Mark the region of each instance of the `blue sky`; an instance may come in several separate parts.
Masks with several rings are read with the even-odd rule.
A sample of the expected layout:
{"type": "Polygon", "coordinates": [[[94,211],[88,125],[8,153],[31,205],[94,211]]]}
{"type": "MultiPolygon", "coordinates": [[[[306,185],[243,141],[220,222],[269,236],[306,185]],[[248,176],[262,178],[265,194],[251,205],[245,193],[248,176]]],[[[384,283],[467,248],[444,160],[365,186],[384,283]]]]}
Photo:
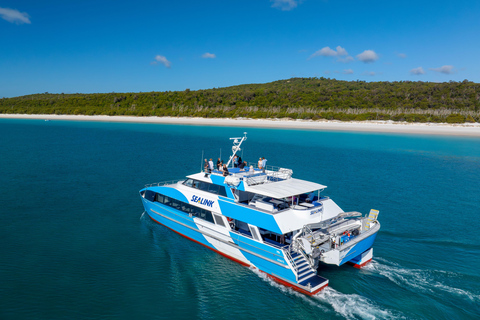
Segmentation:
{"type": "Polygon", "coordinates": [[[323,77],[343,80],[394,81],[406,80],[439,82],[468,80],[480,83],[480,0],[461,1],[422,1],[332,0],[152,1],[138,0],[134,2],[108,1],[46,1],[0,0],[0,97],[10,97],[28,94],[48,92],[55,93],[136,92],[208,89],[248,83],[262,83],[294,77],[323,77]]]}

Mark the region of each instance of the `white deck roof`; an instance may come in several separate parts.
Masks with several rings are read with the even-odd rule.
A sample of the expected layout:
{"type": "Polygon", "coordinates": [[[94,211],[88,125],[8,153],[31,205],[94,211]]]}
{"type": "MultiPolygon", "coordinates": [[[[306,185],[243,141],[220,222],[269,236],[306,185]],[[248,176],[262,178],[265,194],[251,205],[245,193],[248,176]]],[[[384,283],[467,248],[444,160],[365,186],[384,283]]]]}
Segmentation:
{"type": "Polygon", "coordinates": [[[266,183],[252,186],[245,186],[245,191],[252,192],[266,196],[279,199],[297,195],[311,192],[317,190],[326,188],[326,186],[319,184],[303,180],[292,178],[286,180],[277,182],[266,183]]]}

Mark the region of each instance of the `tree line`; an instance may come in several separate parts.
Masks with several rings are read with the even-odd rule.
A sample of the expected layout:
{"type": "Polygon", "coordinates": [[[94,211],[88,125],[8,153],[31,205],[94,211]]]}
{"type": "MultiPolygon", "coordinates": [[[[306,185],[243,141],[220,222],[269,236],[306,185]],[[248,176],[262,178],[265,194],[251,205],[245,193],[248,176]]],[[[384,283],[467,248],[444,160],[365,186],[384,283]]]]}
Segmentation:
{"type": "Polygon", "coordinates": [[[450,81],[441,83],[404,81],[389,82],[342,81],[323,78],[295,78],[262,84],[248,84],[229,87],[198,90],[129,93],[55,94],[47,93],[0,99],[0,113],[19,114],[121,115],[138,116],[157,116],[223,118],[263,118],[322,119],[347,121],[356,120],[386,120],[416,122],[447,122],[451,123],[480,122],[480,85],[466,80],[459,82],[450,81]]]}

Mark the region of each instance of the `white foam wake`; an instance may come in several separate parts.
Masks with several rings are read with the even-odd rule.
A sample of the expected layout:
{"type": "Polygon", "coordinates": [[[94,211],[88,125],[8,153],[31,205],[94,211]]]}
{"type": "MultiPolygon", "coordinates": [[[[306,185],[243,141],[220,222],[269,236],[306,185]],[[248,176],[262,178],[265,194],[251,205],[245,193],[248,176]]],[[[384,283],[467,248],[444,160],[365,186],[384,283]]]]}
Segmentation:
{"type": "Polygon", "coordinates": [[[473,302],[480,301],[480,295],[466,290],[450,286],[444,283],[441,278],[450,277],[458,277],[459,275],[455,273],[439,270],[433,270],[411,269],[405,268],[396,263],[390,262],[384,259],[377,258],[363,268],[363,269],[383,275],[394,283],[403,288],[412,288],[423,292],[435,294],[439,290],[465,298],[473,302]]]}
{"type": "Polygon", "coordinates": [[[320,305],[314,301],[310,299],[305,295],[298,292],[294,290],[293,289],[283,285],[276,282],[265,274],[265,273],[258,270],[257,268],[253,267],[249,267],[250,271],[251,270],[263,280],[272,286],[276,288],[285,293],[290,294],[302,299],[303,300],[312,305],[321,309],[322,311],[327,312],[328,310],[329,309],[324,306],[320,305]]]}
{"type": "Polygon", "coordinates": [[[399,314],[395,314],[389,310],[385,310],[378,306],[373,302],[363,296],[355,294],[345,294],[337,291],[331,287],[327,287],[315,296],[316,299],[329,305],[339,314],[348,319],[405,319],[405,317],[399,314]]]}
{"type": "Polygon", "coordinates": [[[249,268],[262,279],[274,287],[285,293],[293,295],[320,309],[324,312],[334,312],[342,316],[347,319],[405,319],[403,315],[395,314],[389,310],[384,310],[373,302],[362,296],[355,294],[345,294],[337,291],[331,287],[327,287],[313,297],[309,297],[303,294],[299,293],[288,287],[279,284],[270,278],[264,273],[253,267],[249,268]]]}

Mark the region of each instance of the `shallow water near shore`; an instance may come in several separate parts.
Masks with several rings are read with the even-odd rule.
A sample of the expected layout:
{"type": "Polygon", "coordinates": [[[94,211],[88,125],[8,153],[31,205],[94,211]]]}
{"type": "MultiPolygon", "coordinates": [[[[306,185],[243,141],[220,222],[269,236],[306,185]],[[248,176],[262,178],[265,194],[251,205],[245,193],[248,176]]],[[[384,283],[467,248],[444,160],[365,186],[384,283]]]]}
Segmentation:
{"type": "Polygon", "coordinates": [[[266,318],[313,319],[478,319],[480,315],[480,234],[474,225],[479,215],[480,138],[336,132],[153,124],[0,119],[0,213],[0,284],[0,319],[183,319],[266,318]],[[275,283],[256,271],[242,266],[182,237],[142,216],[143,209],[138,192],[145,184],[182,178],[201,169],[202,157],[227,159],[231,148],[230,137],[242,136],[244,131],[249,132],[242,156],[246,161],[257,161],[260,156],[268,158],[268,164],[293,169],[294,177],[314,181],[328,186],[323,194],[330,196],[343,210],[367,212],[372,208],[380,210],[379,221],[383,224],[375,242],[373,262],[360,270],[347,266],[321,266],[320,274],[330,280],[329,287],[314,297],[307,297],[275,283]]]}

